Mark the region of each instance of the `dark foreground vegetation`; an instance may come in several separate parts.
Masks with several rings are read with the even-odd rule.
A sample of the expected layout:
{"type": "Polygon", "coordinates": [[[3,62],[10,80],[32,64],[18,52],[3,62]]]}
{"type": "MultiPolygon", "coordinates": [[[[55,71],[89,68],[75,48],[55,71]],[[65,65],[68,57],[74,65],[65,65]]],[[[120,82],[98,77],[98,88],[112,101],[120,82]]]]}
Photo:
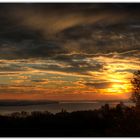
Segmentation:
{"type": "Polygon", "coordinates": [[[33,112],[29,113],[25,112],[24,111],[19,113],[17,112],[10,115],[2,116],[1,114],[0,119],[0,135],[1,137],[5,136],[6,137],[10,136],[17,137],[21,136],[24,137],[28,136],[29,137],[44,137],[42,136],[49,137],[94,137],[98,136],[102,137],[105,136],[109,137],[114,136],[140,136],[140,112],[134,107],[127,107],[120,103],[114,108],[110,108],[108,104],[104,105],[100,109],[91,111],[78,111],[69,113],[64,110],[58,113],[54,114],[51,113],[46,111],[47,112],[33,112]]]}

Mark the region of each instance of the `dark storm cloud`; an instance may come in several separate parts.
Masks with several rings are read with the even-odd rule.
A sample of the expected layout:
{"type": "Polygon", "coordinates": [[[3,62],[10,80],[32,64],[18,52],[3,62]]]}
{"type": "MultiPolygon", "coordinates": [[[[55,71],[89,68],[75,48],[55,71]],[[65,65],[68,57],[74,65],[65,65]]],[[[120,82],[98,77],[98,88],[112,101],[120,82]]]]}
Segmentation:
{"type": "Polygon", "coordinates": [[[133,73],[137,70],[133,69],[126,69],[124,70],[117,70],[114,72],[128,72],[133,73]]]}
{"type": "Polygon", "coordinates": [[[118,58],[128,58],[133,57],[139,59],[140,59],[140,50],[138,49],[136,50],[131,50],[126,52],[120,53],[119,53],[115,56],[118,58]]]}
{"type": "Polygon", "coordinates": [[[120,58],[131,57],[139,58],[140,31],[139,28],[133,28],[138,26],[140,22],[139,13],[139,4],[135,5],[131,4],[0,4],[0,59],[13,59],[11,60],[19,59],[17,60],[35,58],[36,60],[41,59],[46,60],[46,64],[30,64],[19,66],[12,65],[1,67],[0,70],[4,71],[17,71],[21,69],[26,66],[30,68],[44,70],[49,70],[67,72],[73,72],[81,74],[86,74],[90,71],[100,71],[104,70],[104,63],[98,61],[94,58],[101,56],[116,58],[120,58]],[[54,61],[52,65],[48,64],[48,60],[54,61]],[[88,61],[87,58],[93,58],[92,60],[88,61]]]}
{"type": "Polygon", "coordinates": [[[130,28],[139,24],[139,6],[134,4],[0,4],[0,9],[0,59],[6,59],[37,58],[39,57],[46,58],[61,54],[68,54],[72,52],[84,53],[91,54],[102,53],[107,54],[111,52],[124,52],[129,50],[138,49],[139,51],[139,30],[130,28]]]}
{"type": "Polygon", "coordinates": [[[60,54],[67,53],[67,51],[63,49],[63,48],[56,44],[52,42],[53,43],[33,40],[22,40],[24,41],[16,42],[12,42],[6,41],[8,42],[1,43],[0,52],[0,58],[3,59],[20,59],[37,58],[47,58],[51,56],[53,56],[57,54],[60,54]]]}
{"type": "Polygon", "coordinates": [[[3,64],[1,65],[0,66],[0,72],[7,72],[5,73],[10,72],[14,72],[21,71],[25,71],[28,69],[25,67],[14,64],[9,64],[5,65],[3,64]]]}
{"type": "Polygon", "coordinates": [[[62,44],[63,46],[71,51],[76,52],[90,54],[95,54],[99,53],[106,54],[110,53],[115,52],[121,53],[140,49],[139,45],[140,43],[140,37],[139,39],[140,31],[138,30],[134,30],[132,31],[128,29],[120,30],[118,29],[117,31],[110,27],[103,28],[95,27],[92,25],[93,26],[88,26],[88,28],[82,26],[78,27],[76,27],[64,33],[62,36],[66,41],[62,44]]]}
{"type": "Polygon", "coordinates": [[[92,86],[96,88],[97,89],[103,89],[111,86],[113,84],[110,82],[102,82],[98,83],[85,83],[86,86],[92,86]]]}
{"type": "Polygon", "coordinates": [[[39,65],[35,64],[30,65],[28,66],[35,69],[44,70],[51,70],[61,72],[72,73],[83,74],[88,75],[88,72],[91,71],[102,71],[103,69],[103,65],[98,63],[93,64],[89,64],[86,62],[81,61],[79,62],[75,62],[71,60],[71,63],[70,61],[66,63],[67,64],[63,66],[63,62],[62,65],[61,67],[61,65],[57,65],[57,61],[55,62],[53,63],[55,64],[48,64],[50,65],[46,64],[48,63],[39,65]]]}
{"type": "Polygon", "coordinates": [[[42,82],[45,82],[46,80],[41,79],[41,80],[34,79],[30,81],[38,83],[42,82]]]}

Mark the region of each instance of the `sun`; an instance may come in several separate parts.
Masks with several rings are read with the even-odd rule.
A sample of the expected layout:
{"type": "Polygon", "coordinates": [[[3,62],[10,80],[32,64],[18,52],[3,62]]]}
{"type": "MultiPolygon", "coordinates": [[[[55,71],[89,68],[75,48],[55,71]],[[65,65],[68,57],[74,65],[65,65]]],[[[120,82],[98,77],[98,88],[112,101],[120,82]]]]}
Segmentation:
{"type": "Polygon", "coordinates": [[[106,92],[109,94],[115,95],[118,94],[116,95],[121,94],[128,93],[130,91],[130,87],[128,83],[116,83],[112,84],[108,89],[107,87],[106,92]]]}
{"type": "Polygon", "coordinates": [[[113,91],[111,92],[118,93],[122,93],[126,88],[123,84],[119,84],[115,83],[117,84],[113,84],[110,89],[113,91]]]}
{"type": "Polygon", "coordinates": [[[106,77],[107,77],[108,80],[111,84],[104,90],[105,92],[105,94],[112,95],[121,95],[127,93],[131,92],[130,91],[130,81],[127,79],[129,78],[128,75],[124,74],[111,72],[112,73],[108,73],[106,77]]]}

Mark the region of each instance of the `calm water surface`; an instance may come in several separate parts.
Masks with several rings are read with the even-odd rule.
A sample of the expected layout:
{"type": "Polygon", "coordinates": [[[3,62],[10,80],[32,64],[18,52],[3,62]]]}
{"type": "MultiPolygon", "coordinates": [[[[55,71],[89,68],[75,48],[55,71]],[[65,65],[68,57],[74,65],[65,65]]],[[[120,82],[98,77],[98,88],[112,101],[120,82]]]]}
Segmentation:
{"type": "MultiPolygon", "coordinates": [[[[15,112],[25,111],[29,112],[34,111],[48,111],[54,113],[60,112],[63,109],[68,111],[69,112],[81,110],[91,110],[98,109],[103,105],[106,103],[107,103],[112,107],[116,106],[119,102],[99,102],[101,101],[94,102],[96,101],[92,102],[91,101],[89,102],[61,102],[57,104],[58,103],[54,104],[38,105],[21,106],[10,106],[0,107],[0,114],[7,114],[15,112]]],[[[127,102],[126,103],[124,102],[125,105],[130,106],[134,105],[133,103],[127,102]]]]}

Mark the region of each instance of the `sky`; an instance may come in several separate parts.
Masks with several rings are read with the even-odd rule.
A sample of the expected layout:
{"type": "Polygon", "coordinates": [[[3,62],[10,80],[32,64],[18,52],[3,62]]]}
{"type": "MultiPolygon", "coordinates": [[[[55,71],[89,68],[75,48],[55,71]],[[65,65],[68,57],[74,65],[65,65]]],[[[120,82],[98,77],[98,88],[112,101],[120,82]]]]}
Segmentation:
{"type": "Polygon", "coordinates": [[[126,4],[112,3],[108,4],[94,3],[90,4],[70,3],[65,4],[47,3],[42,4],[36,3],[8,4],[1,3],[0,6],[0,99],[24,99],[35,100],[39,99],[54,100],[105,100],[128,99],[131,95],[131,86],[130,81],[133,76],[133,72],[140,68],[140,4],[126,4]]]}

